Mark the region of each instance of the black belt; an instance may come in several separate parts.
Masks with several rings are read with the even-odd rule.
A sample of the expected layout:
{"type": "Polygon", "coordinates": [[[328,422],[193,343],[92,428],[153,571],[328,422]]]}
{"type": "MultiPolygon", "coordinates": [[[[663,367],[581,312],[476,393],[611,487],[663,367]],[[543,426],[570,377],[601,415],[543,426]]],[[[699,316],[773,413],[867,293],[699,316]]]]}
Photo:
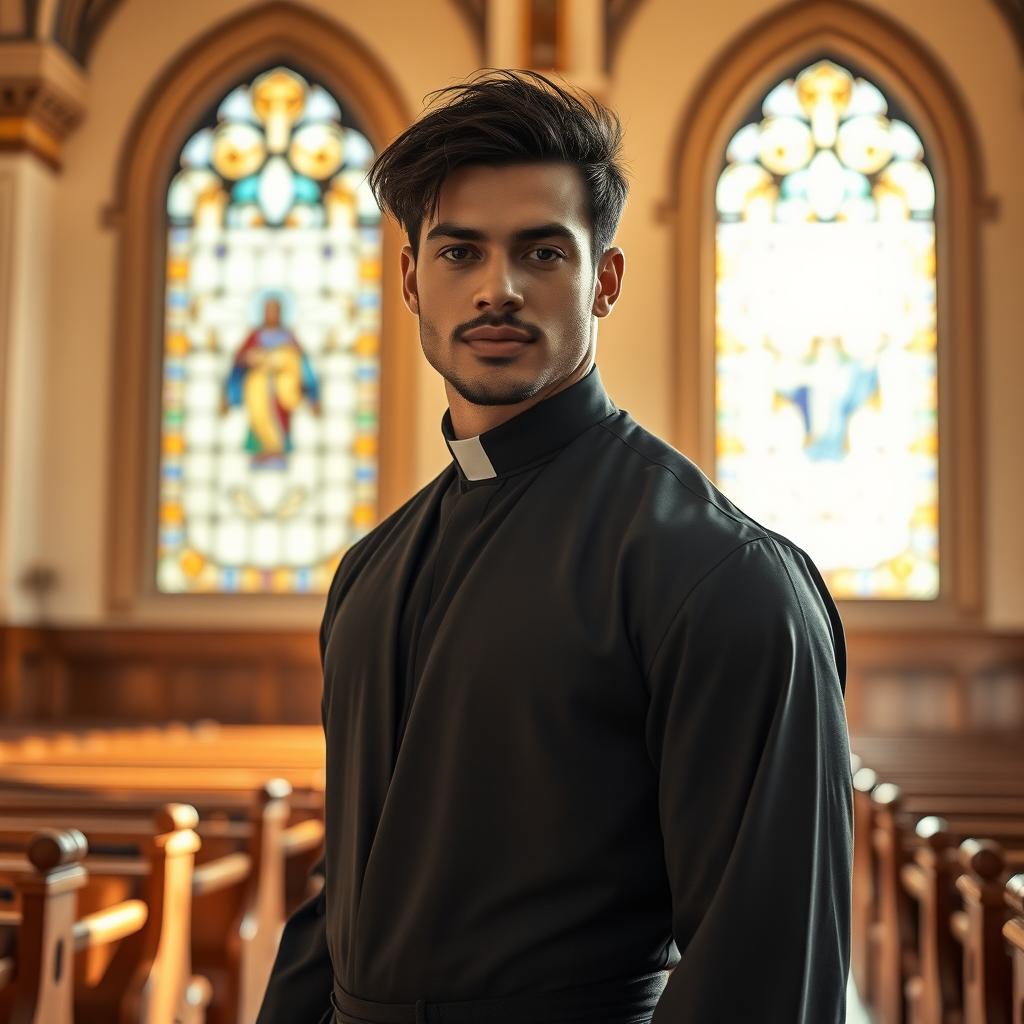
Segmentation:
{"type": "Polygon", "coordinates": [[[583,1024],[647,1024],[668,980],[668,971],[661,971],[566,989],[488,999],[452,1002],[378,1003],[357,998],[349,994],[336,981],[332,997],[335,1024],[563,1024],[568,1021],[583,1024]]]}

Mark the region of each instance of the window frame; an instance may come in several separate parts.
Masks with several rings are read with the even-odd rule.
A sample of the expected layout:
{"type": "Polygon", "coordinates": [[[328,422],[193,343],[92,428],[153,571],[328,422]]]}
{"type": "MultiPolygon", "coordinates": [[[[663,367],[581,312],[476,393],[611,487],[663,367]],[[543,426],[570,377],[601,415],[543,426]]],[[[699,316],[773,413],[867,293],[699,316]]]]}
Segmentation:
{"type": "MultiPolygon", "coordinates": [[[[324,595],[208,594],[163,594],[156,586],[157,475],[159,458],[166,246],[166,187],[181,147],[203,113],[237,84],[276,64],[290,65],[320,81],[351,110],[377,152],[412,119],[394,83],[373,55],[337,23],[298,7],[275,5],[223,21],[169,65],[140,104],[123,149],[112,203],[104,213],[105,223],[117,233],[118,265],[113,361],[111,368],[113,403],[109,431],[109,532],[107,537],[106,594],[109,611],[143,621],[183,624],[200,620],[204,626],[248,625],[309,626],[322,611],[324,595]]],[[[403,502],[414,487],[416,340],[415,321],[404,315],[399,275],[384,273],[382,282],[380,373],[378,521],[403,502]]],[[[382,267],[396,267],[404,239],[394,222],[382,220],[382,267]]]]}
{"type": "Polygon", "coordinates": [[[715,187],[726,145],[744,113],[799,62],[810,63],[826,54],[840,64],[849,60],[906,110],[924,143],[936,184],[936,281],[939,391],[938,408],[939,449],[940,591],[936,600],[845,599],[838,602],[846,625],[861,629],[946,628],[982,622],[981,453],[978,392],[981,340],[978,312],[980,269],[979,226],[985,208],[979,152],[966,112],[943,72],[905,31],[883,16],[834,0],[811,5],[795,5],[752,24],[712,62],[696,89],[677,136],[669,200],[661,211],[674,236],[674,381],[673,442],[712,477],[715,463],[715,187]]]}

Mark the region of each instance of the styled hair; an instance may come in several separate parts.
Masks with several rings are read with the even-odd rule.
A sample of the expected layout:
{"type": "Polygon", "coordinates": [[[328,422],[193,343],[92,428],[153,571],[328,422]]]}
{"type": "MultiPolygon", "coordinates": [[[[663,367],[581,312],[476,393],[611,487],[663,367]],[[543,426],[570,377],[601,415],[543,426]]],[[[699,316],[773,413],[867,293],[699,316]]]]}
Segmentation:
{"type": "Polygon", "coordinates": [[[451,170],[468,164],[496,166],[537,162],[561,162],[577,166],[585,186],[594,266],[612,241],[627,198],[628,184],[619,160],[623,132],[619,117],[584,90],[571,91],[534,70],[485,69],[473,74],[467,81],[429,92],[426,112],[378,155],[368,173],[368,182],[380,208],[397,220],[407,233],[416,257],[423,219],[436,217],[442,183],[451,170]]]}

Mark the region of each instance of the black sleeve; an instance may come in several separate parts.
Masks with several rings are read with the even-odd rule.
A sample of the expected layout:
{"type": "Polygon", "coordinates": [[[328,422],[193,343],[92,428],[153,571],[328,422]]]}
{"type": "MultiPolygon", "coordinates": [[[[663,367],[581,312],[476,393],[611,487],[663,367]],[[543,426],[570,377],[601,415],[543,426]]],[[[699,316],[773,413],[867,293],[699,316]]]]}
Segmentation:
{"type": "Polygon", "coordinates": [[[765,536],[734,549],[695,585],[677,612],[652,659],[647,675],[651,698],[646,740],[659,773],[659,808],[672,901],[673,933],[680,955],[658,1004],[651,1024],[769,1024],[837,1024],[844,1021],[849,954],[852,835],[852,789],[844,702],[845,646],[838,612],[813,563],[798,549],[765,536]]]}
{"type": "MultiPolygon", "coordinates": [[[[327,944],[325,915],[326,885],[322,885],[318,893],[301,904],[286,922],[256,1024],[294,1024],[299,1021],[314,1023],[331,1017],[331,995],[333,987],[333,968],[327,944]]],[[[334,619],[336,586],[341,570],[340,565],[328,594],[319,634],[320,662],[323,669],[327,638],[334,619]]],[[[323,855],[311,870],[311,874],[321,874],[326,878],[325,859],[323,855]]]]}

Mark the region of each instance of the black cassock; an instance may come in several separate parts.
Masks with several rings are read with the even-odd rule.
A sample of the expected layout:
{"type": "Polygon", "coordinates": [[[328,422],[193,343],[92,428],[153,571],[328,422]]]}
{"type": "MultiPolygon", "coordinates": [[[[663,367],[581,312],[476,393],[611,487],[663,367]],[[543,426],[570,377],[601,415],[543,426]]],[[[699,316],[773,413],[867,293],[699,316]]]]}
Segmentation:
{"type": "Polygon", "coordinates": [[[844,1020],[849,944],[852,825],[850,762],[844,707],[845,642],[837,609],[810,557],[786,538],[761,526],[729,501],[693,463],[611,404],[595,367],[584,379],[477,438],[455,441],[448,412],[441,427],[455,461],[346,553],[331,586],[321,630],[327,751],[325,887],[288,921],[258,1024],[305,1022],[587,1022],[677,1024],[833,1024],[844,1020]]]}

